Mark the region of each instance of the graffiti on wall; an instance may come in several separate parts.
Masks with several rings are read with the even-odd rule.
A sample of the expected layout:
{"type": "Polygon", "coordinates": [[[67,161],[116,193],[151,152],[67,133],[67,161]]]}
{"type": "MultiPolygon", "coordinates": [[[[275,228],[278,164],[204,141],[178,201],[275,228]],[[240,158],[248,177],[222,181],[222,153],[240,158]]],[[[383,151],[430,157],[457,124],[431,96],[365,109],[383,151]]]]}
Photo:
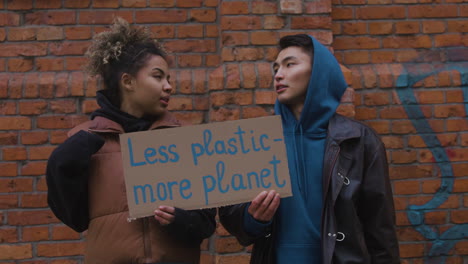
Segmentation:
{"type": "Polygon", "coordinates": [[[396,81],[396,92],[407,115],[417,132],[421,137],[433,156],[435,161],[435,165],[439,167],[441,184],[440,187],[430,200],[424,204],[420,205],[410,205],[407,209],[407,215],[410,222],[416,230],[428,240],[433,242],[427,257],[429,263],[445,263],[447,256],[452,248],[461,240],[468,237],[468,224],[458,224],[442,232],[429,225],[424,223],[424,217],[426,213],[436,210],[442,204],[447,200],[452,193],[454,184],[454,176],[451,163],[449,156],[434,132],[431,127],[416,99],[413,88],[416,83],[438,73],[445,71],[456,71],[460,74],[461,80],[461,86],[466,117],[468,114],[468,63],[466,58],[468,57],[468,48],[455,49],[457,54],[452,54],[455,59],[451,61],[431,67],[431,71],[420,67],[411,67],[416,64],[410,63],[406,64],[403,71],[396,81]]]}

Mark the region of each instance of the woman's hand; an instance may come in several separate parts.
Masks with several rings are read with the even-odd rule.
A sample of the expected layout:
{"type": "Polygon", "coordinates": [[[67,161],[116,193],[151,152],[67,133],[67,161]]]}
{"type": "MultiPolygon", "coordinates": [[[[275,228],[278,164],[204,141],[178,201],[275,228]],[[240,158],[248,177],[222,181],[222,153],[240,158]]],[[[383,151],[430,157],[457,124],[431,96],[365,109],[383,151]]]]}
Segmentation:
{"type": "Polygon", "coordinates": [[[269,191],[263,191],[253,199],[248,209],[249,214],[251,214],[255,220],[262,222],[270,222],[273,217],[280,204],[280,196],[274,189],[269,191]]]}
{"type": "Polygon", "coordinates": [[[154,211],[154,216],[157,221],[163,226],[171,224],[175,219],[175,209],[174,207],[164,206],[159,206],[157,210],[154,211]]]}

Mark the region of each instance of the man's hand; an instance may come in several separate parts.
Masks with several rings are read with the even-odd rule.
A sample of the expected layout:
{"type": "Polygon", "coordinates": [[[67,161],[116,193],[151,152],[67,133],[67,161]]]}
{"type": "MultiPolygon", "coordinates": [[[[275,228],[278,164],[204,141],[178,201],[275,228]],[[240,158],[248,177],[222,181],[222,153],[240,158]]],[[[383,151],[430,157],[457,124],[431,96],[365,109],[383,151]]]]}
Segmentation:
{"type": "Polygon", "coordinates": [[[251,214],[255,220],[262,222],[270,222],[273,217],[280,204],[280,196],[274,189],[269,191],[263,191],[253,199],[248,209],[249,214],[251,214]]]}
{"type": "Polygon", "coordinates": [[[174,207],[164,206],[159,206],[157,210],[154,211],[154,216],[157,221],[162,225],[168,225],[175,221],[175,209],[174,207]]]}

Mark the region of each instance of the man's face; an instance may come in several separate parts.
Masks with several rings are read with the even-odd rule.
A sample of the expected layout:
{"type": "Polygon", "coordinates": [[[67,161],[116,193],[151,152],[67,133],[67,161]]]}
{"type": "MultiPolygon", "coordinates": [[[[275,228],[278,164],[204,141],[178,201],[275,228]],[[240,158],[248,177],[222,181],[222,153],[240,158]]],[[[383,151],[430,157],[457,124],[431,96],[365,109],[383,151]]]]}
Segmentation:
{"type": "Polygon", "coordinates": [[[312,59],[310,55],[304,51],[301,47],[291,46],[280,51],[273,65],[274,73],[274,87],[278,95],[278,99],[280,103],[296,108],[298,107],[302,110],[306,96],[307,89],[312,70],[312,59]]]}

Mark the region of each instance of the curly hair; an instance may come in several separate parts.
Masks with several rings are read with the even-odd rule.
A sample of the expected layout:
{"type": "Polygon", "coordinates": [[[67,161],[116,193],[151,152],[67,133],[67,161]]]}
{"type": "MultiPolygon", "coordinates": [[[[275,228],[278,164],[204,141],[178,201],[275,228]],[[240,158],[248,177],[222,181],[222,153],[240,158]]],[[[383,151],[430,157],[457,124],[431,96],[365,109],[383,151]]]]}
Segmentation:
{"type": "Polygon", "coordinates": [[[101,76],[104,83],[105,89],[109,90],[110,100],[114,105],[119,106],[121,100],[120,95],[119,82],[123,73],[134,75],[144,66],[151,55],[155,55],[160,56],[167,60],[166,54],[162,47],[157,40],[153,39],[149,31],[146,27],[137,27],[131,26],[128,22],[121,18],[116,18],[111,26],[111,30],[102,32],[94,36],[93,42],[86,52],[88,59],[88,63],[85,69],[91,76],[101,76]]]}

